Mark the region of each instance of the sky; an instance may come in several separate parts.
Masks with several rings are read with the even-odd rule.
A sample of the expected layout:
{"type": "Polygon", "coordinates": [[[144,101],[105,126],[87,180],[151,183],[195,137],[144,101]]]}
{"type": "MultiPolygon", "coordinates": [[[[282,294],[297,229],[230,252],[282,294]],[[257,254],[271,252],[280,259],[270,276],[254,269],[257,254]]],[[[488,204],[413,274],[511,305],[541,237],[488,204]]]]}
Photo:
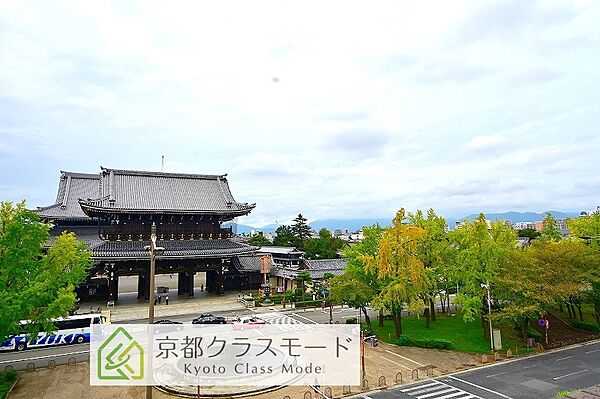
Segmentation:
{"type": "Polygon", "coordinates": [[[165,155],[164,172],[226,174],[237,201],[256,203],[256,210],[239,222],[255,226],[288,222],[301,211],[308,219],[390,217],[402,206],[410,210],[431,208],[451,218],[479,212],[593,210],[600,202],[600,1],[511,1],[361,2],[346,1],[176,2],[84,2],[80,1],[18,2],[0,0],[0,200],[26,200],[29,207],[54,204],[60,170],[97,173],[101,167],[159,171],[165,155]]]}

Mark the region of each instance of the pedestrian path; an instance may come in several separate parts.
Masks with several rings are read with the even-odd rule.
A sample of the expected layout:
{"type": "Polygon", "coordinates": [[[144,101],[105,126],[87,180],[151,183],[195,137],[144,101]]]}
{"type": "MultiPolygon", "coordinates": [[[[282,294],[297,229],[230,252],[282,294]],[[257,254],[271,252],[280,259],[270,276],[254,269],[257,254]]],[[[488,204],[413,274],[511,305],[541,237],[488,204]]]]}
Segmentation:
{"type": "Polygon", "coordinates": [[[281,313],[277,312],[273,312],[269,313],[263,313],[257,316],[264,320],[268,323],[275,326],[283,331],[298,331],[306,329],[306,325],[303,323],[291,317],[281,313]]]}
{"type": "Polygon", "coordinates": [[[402,392],[417,399],[481,399],[481,397],[475,395],[444,383],[437,381],[432,381],[421,384],[400,390],[402,392]]]}

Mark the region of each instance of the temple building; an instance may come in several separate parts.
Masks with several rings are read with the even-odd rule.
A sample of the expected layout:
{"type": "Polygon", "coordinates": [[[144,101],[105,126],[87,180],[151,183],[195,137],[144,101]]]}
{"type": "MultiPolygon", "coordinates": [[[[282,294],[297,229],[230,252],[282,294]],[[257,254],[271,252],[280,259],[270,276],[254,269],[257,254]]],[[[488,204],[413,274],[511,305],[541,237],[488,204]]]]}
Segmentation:
{"type": "Polygon", "coordinates": [[[248,214],[254,209],[255,204],[237,202],[233,197],[225,175],[206,175],[137,171],[102,168],[99,174],[88,174],[61,171],[57,196],[54,204],[38,208],[39,217],[54,224],[50,234],[53,238],[65,231],[74,232],[91,250],[93,263],[86,282],[76,291],[82,300],[104,299],[115,302],[118,298],[118,284],[120,276],[138,276],[137,297],[149,299],[149,253],[144,248],[149,242],[151,224],[157,225],[158,245],[166,248],[156,264],[156,274],[178,274],[178,294],[194,296],[194,275],[200,272],[206,272],[206,287],[209,292],[222,293],[227,289],[256,289],[260,283],[260,277],[242,278],[246,273],[237,257],[254,253],[258,248],[236,241],[232,229],[221,227],[223,223],[248,214]]]}

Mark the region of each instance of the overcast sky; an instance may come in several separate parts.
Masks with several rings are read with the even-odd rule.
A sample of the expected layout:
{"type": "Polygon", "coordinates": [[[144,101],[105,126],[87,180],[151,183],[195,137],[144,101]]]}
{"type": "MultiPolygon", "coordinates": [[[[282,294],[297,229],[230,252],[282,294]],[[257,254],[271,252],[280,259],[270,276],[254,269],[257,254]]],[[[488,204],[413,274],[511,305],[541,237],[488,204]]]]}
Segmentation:
{"type": "Polygon", "coordinates": [[[100,167],[159,171],[161,154],[165,155],[165,172],[228,174],[234,196],[240,202],[257,202],[256,210],[239,222],[256,226],[287,221],[300,212],[312,219],[330,218],[391,217],[397,208],[432,208],[447,216],[461,216],[480,211],[588,210],[600,204],[600,1],[555,2],[512,1],[366,2],[163,2],[0,2],[0,200],[26,199],[31,207],[54,203],[60,170],[97,173],[100,167]]]}

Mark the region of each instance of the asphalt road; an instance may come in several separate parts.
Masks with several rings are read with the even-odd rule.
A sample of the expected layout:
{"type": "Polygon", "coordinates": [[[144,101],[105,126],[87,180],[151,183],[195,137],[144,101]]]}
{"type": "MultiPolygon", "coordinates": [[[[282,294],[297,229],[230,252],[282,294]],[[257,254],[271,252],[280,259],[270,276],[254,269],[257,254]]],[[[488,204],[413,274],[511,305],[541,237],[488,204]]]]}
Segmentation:
{"type": "Polygon", "coordinates": [[[462,399],[466,398],[505,399],[528,399],[553,398],[557,391],[584,388],[600,383],[600,342],[596,341],[562,350],[493,365],[434,379],[389,390],[357,395],[356,398],[386,399],[462,399]]]}

